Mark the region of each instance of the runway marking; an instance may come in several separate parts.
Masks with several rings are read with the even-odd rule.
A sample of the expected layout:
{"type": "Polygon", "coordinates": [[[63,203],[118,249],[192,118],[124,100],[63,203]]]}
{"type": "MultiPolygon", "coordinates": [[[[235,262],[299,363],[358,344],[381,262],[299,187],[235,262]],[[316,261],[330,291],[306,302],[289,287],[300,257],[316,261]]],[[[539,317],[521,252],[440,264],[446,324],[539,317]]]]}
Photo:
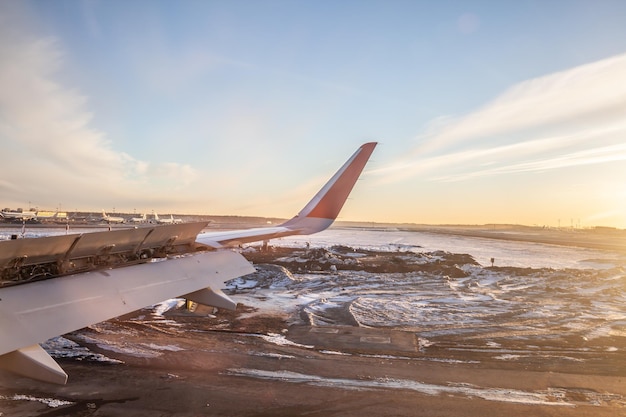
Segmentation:
{"type": "Polygon", "coordinates": [[[372,336],[364,336],[360,338],[360,342],[365,343],[390,344],[392,342],[391,341],[390,337],[372,336]]]}
{"type": "Polygon", "coordinates": [[[315,333],[319,333],[336,334],[340,331],[339,330],[334,328],[314,327],[313,326],[310,330],[310,332],[315,333]]]}

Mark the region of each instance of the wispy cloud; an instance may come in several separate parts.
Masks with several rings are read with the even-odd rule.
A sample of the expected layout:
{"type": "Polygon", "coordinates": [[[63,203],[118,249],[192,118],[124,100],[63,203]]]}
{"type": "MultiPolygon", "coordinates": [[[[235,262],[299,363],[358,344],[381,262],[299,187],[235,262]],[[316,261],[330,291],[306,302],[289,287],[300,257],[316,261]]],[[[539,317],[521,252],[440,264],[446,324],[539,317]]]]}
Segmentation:
{"type": "Polygon", "coordinates": [[[443,118],[435,121],[420,138],[420,142],[409,156],[405,156],[378,170],[382,181],[393,182],[420,174],[439,181],[459,180],[514,172],[550,170],[573,166],[595,164],[626,159],[626,150],[622,144],[626,135],[624,112],[626,105],[626,54],[524,82],[514,86],[481,109],[459,119],[443,118]],[[440,175],[444,170],[450,175],[440,175]]]}
{"type": "Polygon", "coordinates": [[[102,199],[113,201],[123,194],[139,198],[143,192],[150,192],[157,188],[166,193],[172,189],[193,182],[197,174],[191,166],[173,163],[159,165],[139,160],[115,149],[104,133],[90,127],[92,118],[86,97],[56,81],[55,74],[63,68],[63,47],[54,38],[40,38],[22,33],[19,29],[19,12],[5,3],[0,12],[0,67],[0,144],[3,150],[3,162],[0,173],[4,183],[13,185],[10,191],[2,195],[6,203],[33,199],[42,204],[67,200],[77,205],[103,203],[102,199]]]}

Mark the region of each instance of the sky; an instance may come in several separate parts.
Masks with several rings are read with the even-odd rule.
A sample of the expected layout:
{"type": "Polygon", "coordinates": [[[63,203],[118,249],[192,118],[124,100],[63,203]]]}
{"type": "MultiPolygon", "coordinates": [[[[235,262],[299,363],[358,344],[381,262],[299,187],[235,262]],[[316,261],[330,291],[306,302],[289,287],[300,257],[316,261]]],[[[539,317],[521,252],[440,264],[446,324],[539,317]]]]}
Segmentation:
{"type": "Polygon", "coordinates": [[[238,215],[288,218],[296,214],[343,162],[365,141],[380,143],[341,214],[339,220],[433,224],[486,224],[497,223],[577,227],[610,226],[626,229],[626,1],[575,1],[329,1],[165,1],[0,1],[0,207],[75,211],[238,215]]]}

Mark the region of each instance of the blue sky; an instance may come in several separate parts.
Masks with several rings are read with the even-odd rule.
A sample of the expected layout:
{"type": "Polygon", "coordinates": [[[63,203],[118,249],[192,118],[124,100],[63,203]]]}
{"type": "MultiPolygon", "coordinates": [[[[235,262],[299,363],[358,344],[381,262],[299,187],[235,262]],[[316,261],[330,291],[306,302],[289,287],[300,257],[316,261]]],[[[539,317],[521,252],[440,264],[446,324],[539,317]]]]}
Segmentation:
{"type": "Polygon", "coordinates": [[[340,218],[347,220],[428,223],[507,223],[626,227],[625,147],[626,69],[626,1],[479,2],[357,1],[25,1],[0,4],[0,141],[5,161],[0,169],[0,205],[90,210],[251,215],[291,217],[362,142],[374,140],[381,143],[340,218]]]}

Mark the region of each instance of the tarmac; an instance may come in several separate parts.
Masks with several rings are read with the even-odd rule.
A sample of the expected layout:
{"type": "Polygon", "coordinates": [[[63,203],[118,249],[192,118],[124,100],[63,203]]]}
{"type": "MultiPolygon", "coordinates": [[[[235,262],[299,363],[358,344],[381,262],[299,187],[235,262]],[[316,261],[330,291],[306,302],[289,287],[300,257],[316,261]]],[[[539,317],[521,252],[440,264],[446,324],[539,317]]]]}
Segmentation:
{"type": "MultiPolygon", "coordinates": [[[[230,320],[238,316],[237,329],[215,330],[203,320],[187,315],[169,316],[176,324],[148,320],[138,321],[138,315],[116,319],[68,336],[93,350],[124,363],[110,364],[70,359],[59,360],[70,376],[66,386],[52,385],[0,372],[0,415],[5,416],[290,416],[351,416],[374,415],[397,416],[592,416],[597,417],[626,415],[626,374],[622,368],[602,365],[560,367],[555,370],[547,356],[537,356],[533,362],[512,362],[505,366],[488,352],[455,350],[461,347],[455,340],[443,347],[428,346],[413,332],[345,326],[314,327],[299,325],[289,327],[279,316],[244,316],[246,309],[239,309],[230,320]],[[441,351],[456,352],[453,358],[441,351]]],[[[611,359],[617,363],[625,359],[618,355],[611,359]]]]}

